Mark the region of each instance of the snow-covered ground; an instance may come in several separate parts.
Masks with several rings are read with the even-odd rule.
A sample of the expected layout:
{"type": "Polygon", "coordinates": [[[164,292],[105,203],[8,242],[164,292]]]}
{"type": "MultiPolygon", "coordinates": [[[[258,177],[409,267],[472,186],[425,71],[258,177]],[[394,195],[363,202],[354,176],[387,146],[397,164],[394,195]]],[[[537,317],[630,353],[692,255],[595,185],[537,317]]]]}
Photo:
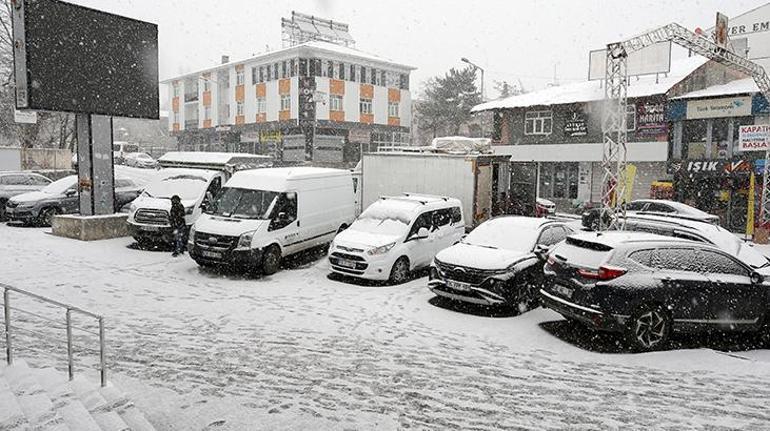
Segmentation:
{"type": "MultiPolygon", "coordinates": [[[[539,309],[518,316],[500,310],[491,317],[482,309],[457,310],[433,297],[423,277],[396,287],[353,284],[331,279],[320,253],[293,260],[275,276],[259,278],[236,274],[219,274],[202,271],[188,257],[174,258],[167,252],[136,250],[129,238],[86,243],[51,236],[47,230],[0,225],[0,281],[106,315],[111,378],[118,382],[159,429],[565,429],[692,429],[770,429],[769,391],[770,355],[757,337],[678,339],[683,349],[646,354],[628,354],[617,337],[572,330],[555,312],[539,309]]],[[[14,342],[31,364],[63,366],[61,344],[54,356],[40,345],[38,337],[17,334],[14,342]]],[[[81,361],[89,360],[89,352],[78,350],[81,361]]],[[[17,316],[32,326],[33,317],[17,316]]],[[[53,334],[53,327],[33,326],[53,334]]]]}

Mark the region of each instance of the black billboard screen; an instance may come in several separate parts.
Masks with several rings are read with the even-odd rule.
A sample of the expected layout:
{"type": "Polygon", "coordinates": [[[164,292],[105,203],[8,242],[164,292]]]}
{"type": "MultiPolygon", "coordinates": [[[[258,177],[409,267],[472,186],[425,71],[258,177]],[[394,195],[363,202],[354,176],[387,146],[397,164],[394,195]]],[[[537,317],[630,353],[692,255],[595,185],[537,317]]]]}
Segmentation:
{"type": "Polygon", "coordinates": [[[18,21],[23,21],[24,51],[15,51],[17,64],[21,59],[25,65],[16,64],[17,81],[26,84],[27,106],[23,105],[17,92],[17,107],[36,110],[73,112],[114,116],[159,119],[158,48],[158,36],[157,25],[55,0],[18,0],[22,9],[14,14],[14,34],[19,36],[18,21]],[[19,80],[18,74],[26,70],[26,80],[19,80]]]}

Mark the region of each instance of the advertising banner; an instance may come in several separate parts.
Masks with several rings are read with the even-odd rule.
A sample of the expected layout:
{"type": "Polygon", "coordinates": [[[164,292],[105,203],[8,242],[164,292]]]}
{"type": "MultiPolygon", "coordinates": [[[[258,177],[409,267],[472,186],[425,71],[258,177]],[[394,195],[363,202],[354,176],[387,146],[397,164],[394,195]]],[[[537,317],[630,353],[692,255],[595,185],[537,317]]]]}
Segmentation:
{"type": "Polygon", "coordinates": [[[730,117],[747,116],[752,115],[752,102],[751,97],[729,97],[725,98],[687,101],[687,119],[700,119],[730,117]]]}
{"type": "Polygon", "coordinates": [[[770,132],[770,125],[747,125],[739,127],[739,140],[738,151],[767,151],[769,142],[770,132]]]}
{"type": "Polygon", "coordinates": [[[662,102],[657,102],[653,103],[637,103],[637,119],[636,136],[656,136],[668,133],[668,123],[665,118],[666,112],[666,105],[662,102]]]}

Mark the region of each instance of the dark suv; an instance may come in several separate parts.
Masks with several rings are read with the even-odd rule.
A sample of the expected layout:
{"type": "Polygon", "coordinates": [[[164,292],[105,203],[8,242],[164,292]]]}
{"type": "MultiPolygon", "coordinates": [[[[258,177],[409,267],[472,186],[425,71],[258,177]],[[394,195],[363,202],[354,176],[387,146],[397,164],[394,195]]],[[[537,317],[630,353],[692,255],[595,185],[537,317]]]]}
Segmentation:
{"type": "Polygon", "coordinates": [[[540,292],[542,305],[560,313],[569,320],[582,323],[594,329],[624,333],[633,350],[644,351],[659,349],[666,345],[672,330],[697,331],[713,329],[726,330],[757,330],[765,323],[770,287],[760,274],[734,257],[712,246],[691,241],[635,232],[608,232],[604,233],[586,233],[570,236],[550,253],[544,269],[545,280],[544,287],[540,292]]]}

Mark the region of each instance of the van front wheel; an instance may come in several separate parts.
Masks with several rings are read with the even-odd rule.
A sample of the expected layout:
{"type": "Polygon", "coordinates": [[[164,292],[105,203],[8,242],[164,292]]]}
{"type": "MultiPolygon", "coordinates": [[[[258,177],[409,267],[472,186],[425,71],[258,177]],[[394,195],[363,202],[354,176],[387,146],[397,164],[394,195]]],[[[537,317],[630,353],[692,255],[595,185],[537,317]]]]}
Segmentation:
{"type": "Polygon", "coordinates": [[[408,280],[409,274],[409,262],[408,258],[404,257],[400,257],[394,264],[392,268],[389,280],[391,284],[396,285],[403,284],[408,280]]]}
{"type": "Polygon", "coordinates": [[[271,275],[277,272],[280,266],[281,258],[281,254],[279,249],[275,246],[271,246],[266,249],[262,258],[262,271],[264,275],[271,275]]]}

